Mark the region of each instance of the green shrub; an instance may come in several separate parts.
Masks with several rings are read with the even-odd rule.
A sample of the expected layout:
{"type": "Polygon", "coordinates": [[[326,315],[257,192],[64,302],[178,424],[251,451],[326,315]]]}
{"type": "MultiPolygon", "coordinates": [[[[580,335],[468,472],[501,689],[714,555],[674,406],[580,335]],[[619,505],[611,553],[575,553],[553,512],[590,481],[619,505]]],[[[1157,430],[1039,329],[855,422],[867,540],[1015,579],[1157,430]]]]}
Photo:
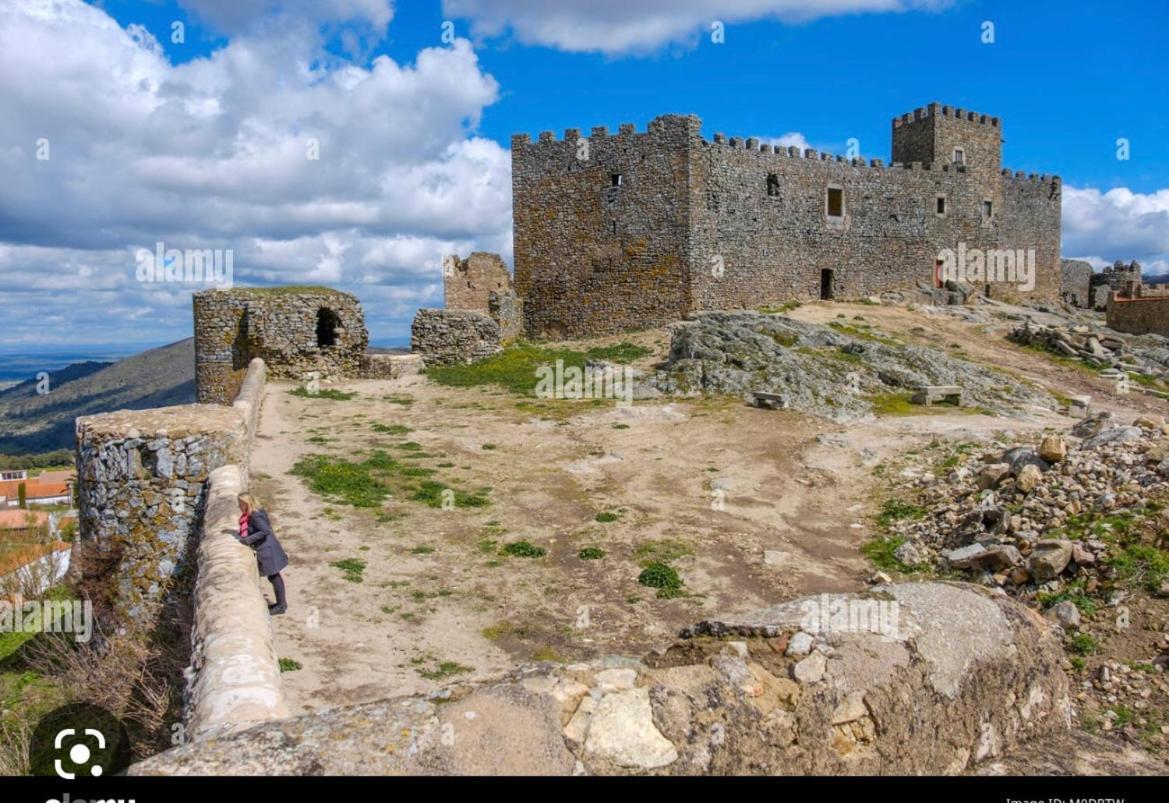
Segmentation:
{"type": "Polygon", "coordinates": [[[581,549],[578,553],[578,558],[584,560],[595,560],[602,559],[606,554],[604,550],[596,547],[587,547],[581,549]]]}
{"type": "Polygon", "coordinates": [[[506,544],[503,548],[503,552],[509,556],[527,558],[536,558],[543,557],[546,553],[546,549],[534,545],[525,540],[518,541],[506,544]]]}

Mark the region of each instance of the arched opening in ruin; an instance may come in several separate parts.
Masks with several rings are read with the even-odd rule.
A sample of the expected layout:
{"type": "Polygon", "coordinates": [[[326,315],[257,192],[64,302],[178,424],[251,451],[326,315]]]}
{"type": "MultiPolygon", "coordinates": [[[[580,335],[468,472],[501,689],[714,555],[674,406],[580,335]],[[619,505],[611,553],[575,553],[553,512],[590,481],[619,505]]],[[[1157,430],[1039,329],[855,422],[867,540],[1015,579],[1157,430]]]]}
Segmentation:
{"type": "Polygon", "coordinates": [[[341,321],[337,313],[331,309],[323,307],[317,310],[316,338],[318,347],[323,348],[337,345],[337,333],[341,326],[341,321]]]}

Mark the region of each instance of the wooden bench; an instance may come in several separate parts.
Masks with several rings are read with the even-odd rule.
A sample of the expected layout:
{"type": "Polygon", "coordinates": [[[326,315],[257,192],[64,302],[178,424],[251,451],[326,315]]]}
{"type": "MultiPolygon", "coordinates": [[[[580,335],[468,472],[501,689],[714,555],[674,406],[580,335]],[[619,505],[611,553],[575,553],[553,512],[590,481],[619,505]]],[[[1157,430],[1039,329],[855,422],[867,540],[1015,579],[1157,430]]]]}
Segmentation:
{"type": "Polygon", "coordinates": [[[929,406],[940,401],[951,402],[958,406],[963,406],[963,392],[959,386],[923,386],[917,388],[911,400],[915,404],[922,404],[929,406]]]}

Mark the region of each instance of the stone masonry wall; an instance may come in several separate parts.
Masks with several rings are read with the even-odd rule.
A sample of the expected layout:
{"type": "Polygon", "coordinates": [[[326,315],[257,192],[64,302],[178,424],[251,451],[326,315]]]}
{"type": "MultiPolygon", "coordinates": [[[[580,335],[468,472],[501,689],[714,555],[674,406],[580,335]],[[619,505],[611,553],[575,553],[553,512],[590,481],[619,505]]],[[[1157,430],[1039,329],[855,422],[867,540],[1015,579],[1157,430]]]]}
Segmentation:
{"type": "Polygon", "coordinates": [[[543,132],[535,144],[525,135],[512,136],[512,156],[515,280],[517,293],[524,301],[525,332],[539,336],[571,337],[649,327],[682,317],[691,306],[686,273],[689,260],[688,209],[688,147],[698,135],[700,121],[695,117],[667,116],[655,119],[646,133],[636,133],[632,124],[623,124],[613,137],[603,127],[593,128],[585,149],[579,129],[569,129],[559,142],[551,132],[543,132]]]}
{"type": "Polygon", "coordinates": [[[211,290],[194,294],[193,309],[194,313],[197,399],[203,403],[229,404],[237,393],[248,363],[255,358],[263,359],[273,378],[300,380],[306,372],[318,372],[325,378],[358,375],[369,340],[360,304],[354,296],[324,287],[283,288],[211,290]]]}
{"type": "Polygon", "coordinates": [[[511,275],[505,263],[497,254],[485,252],[474,252],[466,259],[460,259],[456,256],[448,256],[444,264],[444,306],[448,309],[462,309],[489,312],[489,297],[492,292],[505,292],[512,287],[511,275]]]}
{"type": "Polygon", "coordinates": [[[80,535],[83,541],[111,562],[108,579],[114,586],[115,617],[149,625],[158,605],[172,588],[175,577],[189,565],[206,501],[208,477],[215,468],[234,463],[247,475],[250,445],[264,380],[264,363],[255,361],[242,384],[244,390],[235,406],[197,404],[136,411],[122,411],[78,418],[76,424],[80,535]]]}
{"type": "Polygon", "coordinates": [[[1081,308],[1088,308],[1092,307],[1091,284],[1094,271],[1090,263],[1082,260],[1066,259],[1061,259],[1060,286],[1060,299],[1073,306],[1081,308]]]}
{"type": "MultiPolygon", "coordinates": [[[[1059,285],[1060,187],[1059,177],[1014,175],[1000,167],[1001,129],[997,118],[935,104],[893,120],[894,157],[913,157],[909,163],[854,160],[715,134],[712,143],[701,138],[699,118],[670,115],[656,118],[642,135],[626,124],[615,137],[595,128],[584,147],[579,132],[571,128],[559,142],[547,131],[533,144],[525,134],[512,137],[516,286],[524,300],[526,332],[539,336],[578,336],[654,326],[694,310],[760,306],[821,297],[822,285],[836,298],[855,298],[934,283],[935,263],[943,249],[1035,249],[1036,288],[1027,295],[1055,299],[1059,285]],[[828,190],[842,191],[842,215],[829,215],[828,190]],[[964,151],[961,165],[953,161],[956,146],[964,151]]],[[[1017,284],[992,283],[991,296],[1016,299],[1023,294],[1017,284]]]]}
{"type": "Polygon", "coordinates": [[[412,325],[412,352],[421,356],[427,365],[441,365],[471,362],[491,356],[501,350],[500,331],[498,324],[486,314],[470,310],[424,309],[417,312],[412,325]]]}
{"type": "Polygon", "coordinates": [[[1169,337],[1169,295],[1129,298],[1118,297],[1114,292],[1108,300],[1106,314],[1107,326],[1117,331],[1132,334],[1144,334],[1153,333],[1169,337]]]}

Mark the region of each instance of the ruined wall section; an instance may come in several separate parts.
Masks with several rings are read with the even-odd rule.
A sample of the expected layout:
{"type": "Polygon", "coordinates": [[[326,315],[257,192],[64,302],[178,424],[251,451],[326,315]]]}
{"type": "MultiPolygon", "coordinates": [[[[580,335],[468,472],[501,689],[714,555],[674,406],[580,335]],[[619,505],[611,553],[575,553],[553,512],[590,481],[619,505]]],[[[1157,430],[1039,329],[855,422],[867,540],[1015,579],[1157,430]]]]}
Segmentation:
{"type": "Polygon", "coordinates": [[[197,398],[200,403],[230,404],[238,392],[248,363],[255,358],[263,359],[273,378],[301,380],[306,372],[317,372],[325,379],[359,375],[368,340],[361,305],[353,295],[322,287],[280,287],[210,290],[194,294],[193,307],[194,314],[197,398]]]}
{"type": "MultiPolygon", "coordinates": [[[[1156,293],[1134,298],[1124,298],[1113,292],[1107,303],[1106,318],[1107,326],[1117,331],[1132,334],[1157,334],[1169,337],[1169,293],[1156,293]]],[[[1144,293],[1149,293],[1148,289],[1143,289],[1144,293]]]]}
{"type": "Polygon", "coordinates": [[[1079,308],[1090,308],[1092,304],[1091,293],[1092,282],[1094,271],[1090,263],[1082,260],[1068,259],[1061,259],[1060,266],[1060,300],[1079,308]]]}
{"type": "Polygon", "coordinates": [[[189,569],[205,505],[208,479],[213,469],[230,464],[238,465],[246,477],[264,378],[264,363],[255,361],[242,384],[245,389],[234,406],[196,404],[135,411],[121,411],[77,418],[76,425],[80,538],[93,565],[104,565],[105,581],[112,584],[113,616],[119,621],[148,625],[184,570],[189,569]]]}
{"type": "Polygon", "coordinates": [[[655,119],[644,133],[636,132],[634,126],[624,123],[615,136],[602,127],[594,128],[584,145],[578,129],[568,129],[562,141],[545,131],[534,144],[525,134],[512,137],[515,282],[518,295],[524,300],[525,330],[531,335],[559,338],[608,333],[656,326],[681,317],[691,308],[687,271],[689,260],[689,143],[698,136],[701,121],[695,116],[665,116],[655,119]]]}

